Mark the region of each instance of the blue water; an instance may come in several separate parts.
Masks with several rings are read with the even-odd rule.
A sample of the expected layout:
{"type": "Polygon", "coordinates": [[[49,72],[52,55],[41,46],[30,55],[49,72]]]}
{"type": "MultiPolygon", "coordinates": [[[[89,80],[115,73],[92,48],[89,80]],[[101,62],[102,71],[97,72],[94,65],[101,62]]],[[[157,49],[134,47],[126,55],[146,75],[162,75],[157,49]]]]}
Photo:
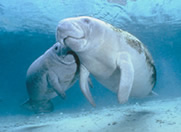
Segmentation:
{"type": "MultiPolygon", "coordinates": [[[[25,85],[25,80],[26,72],[30,64],[50,47],[55,43],[55,31],[58,21],[64,18],[78,16],[92,16],[107,22],[117,27],[125,30],[131,33],[140,39],[147,47],[150,51],[154,59],[157,71],[157,84],[153,91],[158,93],[160,97],[165,97],[163,98],[181,96],[181,17],[181,2],[178,0],[161,0],[157,1],[151,0],[147,1],[139,0],[122,0],[122,2],[117,2],[120,0],[91,0],[87,1],[77,0],[28,0],[24,1],[20,0],[1,0],[0,3],[0,115],[26,114],[29,112],[19,107],[28,97],[25,85]]],[[[77,82],[71,89],[66,92],[67,97],[64,101],[57,97],[53,101],[55,106],[55,110],[71,112],[72,111],[91,108],[91,106],[80,91],[79,85],[77,82]]],[[[93,80],[94,88],[91,89],[93,97],[98,107],[110,106],[114,104],[118,106],[116,94],[114,94],[104,88],[92,78],[93,80]]]]}

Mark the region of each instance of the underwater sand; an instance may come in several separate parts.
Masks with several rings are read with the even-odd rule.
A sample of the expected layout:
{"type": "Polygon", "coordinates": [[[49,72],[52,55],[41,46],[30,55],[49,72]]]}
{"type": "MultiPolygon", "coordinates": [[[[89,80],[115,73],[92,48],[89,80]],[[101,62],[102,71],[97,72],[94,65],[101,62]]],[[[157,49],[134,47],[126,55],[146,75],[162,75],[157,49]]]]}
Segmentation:
{"type": "Polygon", "coordinates": [[[31,116],[18,116],[0,117],[0,132],[181,132],[181,98],[177,98],[173,99],[166,99],[153,101],[149,101],[142,103],[130,104],[110,107],[110,108],[95,109],[85,112],[67,114],[54,112],[50,114],[43,114],[31,116]]]}

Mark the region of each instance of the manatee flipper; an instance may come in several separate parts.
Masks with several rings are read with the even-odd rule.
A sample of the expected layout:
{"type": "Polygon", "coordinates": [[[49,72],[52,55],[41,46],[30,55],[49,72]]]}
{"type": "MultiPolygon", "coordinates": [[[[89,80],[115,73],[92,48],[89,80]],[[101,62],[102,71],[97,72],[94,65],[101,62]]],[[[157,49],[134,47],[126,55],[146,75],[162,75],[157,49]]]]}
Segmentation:
{"type": "Polygon", "coordinates": [[[95,106],[95,104],[91,94],[90,91],[88,81],[89,83],[89,74],[90,74],[88,70],[81,64],[80,67],[80,85],[81,91],[82,91],[84,95],[93,106],[95,106]]]}
{"type": "Polygon", "coordinates": [[[61,98],[64,99],[66,96],[64,89],[63,87],[62,89],[62,84],[60,87],[58,77],[54,72],[49,72],[47,75],[47,80],[49,84],[61,98]]]}
{"type": "Polygon", "coordinates": [[[58,96],[57,92],[54,92],[56,91],[52,88],[48,88],[44,96],[47,100],[50,100],[55,97],[58,96]]]}
{"type": "Polygon", "coordinates": [[[148,96],[159,96],[156,92],[152,91],[151,91],[148,96]]]}
{"type": "Polygon", "coordinates": [[[93,88],[93,84],[90,78],[89,77],[88,82],[90,87],[93,88]]]}
{"type": "Polygon", "coordinates": [[[120,79],[118,91],[118,100],[120,104],[124,103],[128,100],[131,90],[133,84],[134,76],[134,70],[133,65],[131,61],[130,55],[128,53],[124,52],[125,53],[120,53],[117,58],[117,67],[119,68],[120,72],[120,79]]]}
{"type": "Polygon", "coordinates": [[[21,107],[25,108],[29,110],[33,110],[32,106],[31,103],[32,105],[31,100],[27,99],[29,100],[26,100],[22,105],[21,103],[21,107]]]}

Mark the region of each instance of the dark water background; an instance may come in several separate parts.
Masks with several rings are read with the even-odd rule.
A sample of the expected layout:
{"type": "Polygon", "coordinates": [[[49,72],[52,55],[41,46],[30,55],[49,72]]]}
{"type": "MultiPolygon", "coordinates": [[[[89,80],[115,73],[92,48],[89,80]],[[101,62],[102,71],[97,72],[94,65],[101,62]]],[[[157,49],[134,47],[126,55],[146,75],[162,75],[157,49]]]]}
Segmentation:
{"type": "MultiPolygon", "coordinates": [[[[117,0],[89,0],[85,1],[77,0],[28,0],[24,1],[20,0],[1,0],[0,3],[0,115],[25,114],[28,112],[19,107],[28,97],[25,85],[25,81],[26,71],[31,63],[55,43],[55,31],[58,21],[64,18],[70,17],[81,16],[85,15],[95,17],[105,21],[117,27],[128,31],[140,39],[147,47],[150,51],[154,59],[157,70],[157,83],[155,90],[159,95],[159,97],[174,97],[181,96],[181,2],[178,0],[161,0],[157,1],[149,0],[151,1],[137,0],[117,0]]],[[[84,97],[80,90],[78,83],[76,83],[73,87],[66,92],[67,96],[66,100],[62,100],[58,97],[53,100],[55,105],[56,110],[65,112],[92,108],[88,102],[84,97]]],[[[94,87],[91,91],[98,108],[115,104],[116,106],[118,104],[116,94],[114,94],[104,88],[93,79],[94,87]]]]}

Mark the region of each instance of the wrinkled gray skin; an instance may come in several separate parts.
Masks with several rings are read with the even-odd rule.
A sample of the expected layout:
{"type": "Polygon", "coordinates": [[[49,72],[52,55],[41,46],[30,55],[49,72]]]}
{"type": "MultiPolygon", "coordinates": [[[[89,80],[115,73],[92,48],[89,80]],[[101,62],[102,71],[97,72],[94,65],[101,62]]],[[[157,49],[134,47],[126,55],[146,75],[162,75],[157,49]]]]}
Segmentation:
{"type": "Polygon", "coordinates": [[[78,17],[64,19],[59,22],[56,33],[57,41],[62,43],[74,51],[79,58],[80,62],[80,87],[82,91],[85,96],[94,107],[95,103],[90,92],[88,85],[88,78],[91,73],[98,82],[99,82],[106,88],[116,93],[120,104],[124,103],[131,97],[141,98],[146,96],[152,93],[152,90],[155,85],[156,81],[156,71],[153,60],[148,50],[141,41],[134,36],[127,32],[117,28],[113,27],[113,26],[98,19],[86,16],[78,17]]]}
{"type": "Polygon", "coordinates": [[[67,54],[68,50],[63,44],[57,43],[50,48],[41,56],[34,61],[30,66],[27,72],[26,81],[26,85],[29,97],[29,100],[23,105],[27,108],[35,112],[36,113],[49,112],[53,111],[53,105],[51,101],[50,100],[58,95],[62,97],[64,100],[65,96],[65,91],[73,85],[77,79],[78,73],[79,73],[78,68],[78,60],[77,60],[75,55],[71,54],[67,54]]]}

